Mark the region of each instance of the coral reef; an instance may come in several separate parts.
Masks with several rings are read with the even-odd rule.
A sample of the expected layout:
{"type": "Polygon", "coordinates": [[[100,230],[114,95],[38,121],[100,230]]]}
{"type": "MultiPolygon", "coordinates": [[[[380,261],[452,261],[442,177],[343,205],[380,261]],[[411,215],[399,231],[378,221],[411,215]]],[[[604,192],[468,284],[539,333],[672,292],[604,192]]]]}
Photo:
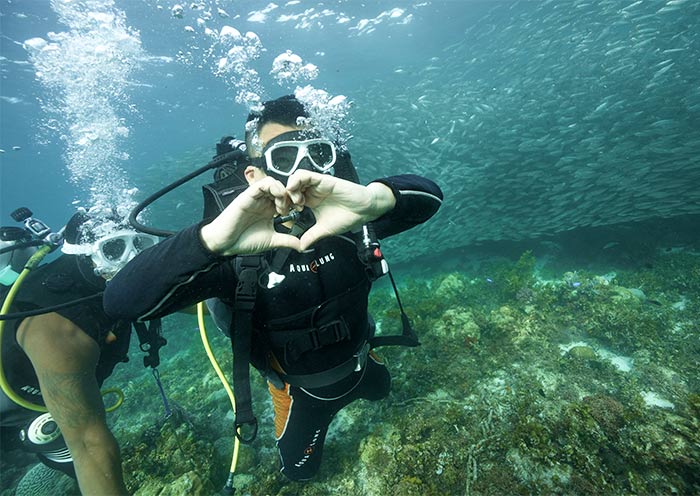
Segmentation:
{"type": "MultiPolygon", "coordinates": [[[[341,412],[331,426],[319,477],[306,483],[292,483],[279,474],[271,420],[272,411],[263,379],[253,374],[253,399],[261,430],[254,444],[241,448],[234,484],[240,495],[376,495],[685,494],[700,494],[700,337],[696,323],[700,320],[700,256],[681,251],[646,256],[644,267],[618,268],[603,266],[552,271],[527,251],[519,258],[486,260],[469,274],[457,271],[427,277],[401,277],[401,299],[423,344],[415,350],[391,347],[377,350],[393,373],[391,397],[381,402],[356,402],[341,412]]],[[[228,475],[232,447],[230,403],[202,350],[191,316],[175,315],[165,320],[169,345],[162,350],[161,377],[172,414],[168,418],[152,375],[134,360],[118,370],[107,385],[121,386],[127,396],[124,405],[108,418],[121,445],[128,489],[139,496],[181,494],[216,495],[228,475]]],[[[388,284],[378,283],[369,305],[381,333],[400,333],[399,314],[388,284]]],[[[210,341],[226,374],[231,369],[230,342],[210,325],[210,341]]]]}
{"type": "Polygon", "coordinates": [[[67,496],[79,496],[80,492],[77,484],[72,478],[61,472],[50,468],[42,464],[36,464],[22,477],[17,486],[14,494],[17,496],[53,496],[57,494],[61,494],[67,496]]]}

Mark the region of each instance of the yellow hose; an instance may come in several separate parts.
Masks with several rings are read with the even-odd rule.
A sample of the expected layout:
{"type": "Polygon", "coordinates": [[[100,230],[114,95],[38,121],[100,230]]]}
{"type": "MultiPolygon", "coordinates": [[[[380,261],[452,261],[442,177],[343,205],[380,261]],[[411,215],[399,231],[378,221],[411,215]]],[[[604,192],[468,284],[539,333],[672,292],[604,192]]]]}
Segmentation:
{"type": "MultiPolygon", "coordinates": [[[[208,339],[204,322],[204,304],[200,301],[197,305],[197,315],[201,338],[206,352],[213,367],[224,387],[229,397],[234,413],[235,415],[235,399],[234,394],[211,349],[208,339]]],[[[237,436],[234,436],[234,447],[230,471],[232,475],[235,471],[239,454],[240,442],[237,436]]]]}
{"type": "MultiPolygon", "coordinates": [[[[31,270],[33,270],[52,249],[51,245],[44,245],[35,252],[26,263],[24,268],[12,286],[8,294],[0,311],[0,316],[8,313],[15,296],[24,280],[31,270]]],[[[8,397],[15,403],[28,410],[39,412],[47,412],[48,410],[45,406],[32,403],[22,398],[13,391],[6,378],[2,361],[2,354],[0,351],[0,386],[8,397]]],[[[1,346],[6,321],[0,319],[0,344],[1,346]]]]}
{"type": "Polygon", "coordinates": [[[114,411],[122,405],[124,401],[124,394],[122,390],[118,388],[109,388],[107,389],[101,390],[101,394],[103,397],[108,395],[113,394],[117,395],[117,400],[114,404],[109,407],[105,407],[105,412],[110,412],[114,411]]]}

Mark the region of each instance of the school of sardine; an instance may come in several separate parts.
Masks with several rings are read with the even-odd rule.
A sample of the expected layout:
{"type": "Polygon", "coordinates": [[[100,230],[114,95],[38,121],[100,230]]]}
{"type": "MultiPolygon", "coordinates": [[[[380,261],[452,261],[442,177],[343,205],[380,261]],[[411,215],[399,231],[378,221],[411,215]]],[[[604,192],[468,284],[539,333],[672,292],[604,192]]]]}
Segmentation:
{"type": "Polygon", "coordinates": [[[496,3],[490,13],[465,32],[464,38],[433,57],[427,65],[421,60],[413,67],[397,67],[391,78],[362,89],[363,105],[354,110],[356,126],[349,147],[363,180],[406,172],[422,174],[438,181],[445,193],[445,203],[437,217],[411,234],[411,240],[389,241],[393,260],[401,261],[445,249],[467,246],[486,240],[525,239],[583,227],[700,213],[700,2],[693,0],[574,0],[524,1],[514,4],[496,3]]]}

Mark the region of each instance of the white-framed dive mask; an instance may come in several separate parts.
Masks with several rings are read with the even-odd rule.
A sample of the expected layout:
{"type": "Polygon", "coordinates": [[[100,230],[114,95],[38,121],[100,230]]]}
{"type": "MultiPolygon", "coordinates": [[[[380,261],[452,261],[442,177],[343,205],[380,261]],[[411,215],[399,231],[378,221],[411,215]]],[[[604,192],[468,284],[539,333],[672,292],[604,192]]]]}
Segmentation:
{"type": "Polygon", "coordinates": [[[329,173],[335,164],[337,157],[336,146],[333,141],[311,134],[306,131],[291,131],[279,135],[269,141],[263,148],[261,157],[256,157],[252,159],[257,166],[284,177],[292,175],[306,159],[313,168],[308,169],[323,173],[329,173]]]}
{"type": "Polygon", "coordinates": [[[139,253],[159,242],[159,238],[153,235],[141,233],[130,230],[124,229],[105,236],[91,244],[83,245],[76,245],[64,242],[61,249],[63,253],[74,255],[86,255],[90,257],[95,267],[95,275],[112,277],[125,265],[139,253]]]}

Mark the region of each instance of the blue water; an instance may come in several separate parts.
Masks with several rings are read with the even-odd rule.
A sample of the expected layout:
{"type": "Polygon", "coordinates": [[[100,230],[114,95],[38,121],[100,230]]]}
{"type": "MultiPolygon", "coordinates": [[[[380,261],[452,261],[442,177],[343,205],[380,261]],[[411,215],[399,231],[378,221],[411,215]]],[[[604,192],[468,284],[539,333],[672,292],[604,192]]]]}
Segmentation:
{"type": "MultiPolygon", "coordinates": [[[[326,2],[322,4],[203,1],[186,3],[180,18],[171,14],[175,2],[145,1],[83,3],[2,1],[2,135],[2,223],[13,208],[25,204],[52,225],[62,225],[74,205],[121,205],[126,209],[163,184],[207,161],[221,135],[242,135],[242,123],[254,100],[271,98],[309,86],[350,102],[344,131],[362,180],[411,171],[440,181],[448,201],[436,221],[426,227],[425,236],[450,249],[488,240],[533,238],[578,228],[700,213],[700,89],[696,84],[700,51],[700,13],[695,2],[679,0],[632,2],[570,0],[559,2],[500,1],[391,3],[326,2]],[[278,83],[271,71],[275,58],[288,51],[317,67],[317,77],[278,83]],[[246,61],[217,68],[229,49],[216,39],[225,26],[258,36],[258,46],[238,39],[236,46],[255,51],[246,61]],[[46,50],[31,50],[30,38],[56,39],[58,34],[62,56],[41,60],[46,50]],[[118,20],[95,29],[89,13],[118,20]],[[256,98],[238,98],[246,90],[256,98]]],[[[178,227],[194,222],[181,212],[199,210],[198,183],[177,192],[179,199],[154,209],[153,219],[178,227]]],[[[411,252],[422,255],[430,248],[419,244],[411,252]]],[[[397,245],[397,259],[411,258],[397,245]]]]}
{"type": "MultiPolygon", "coordinates": [[[[182,2],[182,19],[172,13],[176,1],[154,0],[0,0],[0,225],[14,225],[9,212],[24,205],[55,229],[63,225],[77,206],[130,207],[163,186],[209,161],[222,135],[242,136],[244,119],[255,100],[238,98],[243,90],[264,101],[308,86],[351,101],[344,130],[360,179],[410,172],[436,179],[446,194],[442,209],[428,223],[383,244],[424,345],[417,349],[386,352],[394,383],[390,400],[371,406],[354,404],[340,419],[319,481],[298,490],[302,494],[551,494],[698,494],[700,412],[697,323],[700,318],[700,220],[700,4],[694,0],[510,0],[285,2],[212,0],[182,2]],[[317,67],[318,77],[279,83],[271,70],[274,59],[288,50],[317,67]],[[256,55],[237,66],[228,58],[221,74],[218,61],[228,53],[216,40],[224,26],[257,34],[233,45],[256,55]],[[628,371],[611,366],[609,356],[634,364],[628,371]],[[36,38],[57,43],[54,52],[36,38]]],[[[191,414],[190,436],[204,441],[171,463],[166,448],[142,449],[161,407],[150,376],[141,369],[139,352],[110,379],[126,390],[128,400],[111,421],[129,464],[130,487],[151,475],[163,487],[189,470],[192,459],[209,467],[200,474],[216,487],[225,479],[229,437],[228,406],[200,351],[191,318],[179,315],[167,320],[163,367],[166,390],[191,414]],[[186,368],[193,383],[177,374],[186,368]]],[[[270,418],[261,421],[261,443],[245,455],[238,484],[246,494],[293,494],[286,481],[277,479],[270,418]]],[[[174,230],[200,220],[203,177],[162,200],[148,214],[148,223],[174,230]]],[[[369,305],[376,320],[390,329],[397,313],[387,281],[379,283],[369,305]]],[[[17,480],[28,461],[22,459],[8,480],[17,480]]],[[[267,392],[253,384],[262,411],[267,392]]]]}
{"type": "MultiPolygon", "coordinates": [[[[165,157],[176,157],[194,149],[213,149],[213,144],[224,134],[240,135],[248,107],[234,102],[235,90],[213,74],[211,64],[185,65],[174,61],[178,53],[204,44],[202,36],[183,31],[186,25],[196,26],[196,11],[190,10],[186,1],[184,19],[173,18],[170,11],[171,2],[116,1],[112,10],[124,10],[127,25],[137,31],[147,60],[136,61],[138,66],[129,77],[125,93],[134,111],[120,113],[129,129],[129,137],[120,141],[118,150],[128,152],[130,159],[117,163],[132,179],[135,187],[141,170],[165,157]],[[170,57],[170,62],[156,62],[155,57],[170,57]]],[[[227,23],[242,32],[253,31],[259,36],[265,51],[250,66],[260,74],[266,98],[289,93],[296,85],[279,86],[268,74],[273,58],[288,49],[319,67],[319,77],[309,83],[334,95],[342,94],[361,104],[363,87],[386,76],[399,66],[424,65],[443,48],[460,39],[468,22],[484,13],[493,2],[440,2],[421,7],[402,7],[414,18],[408,25],[381,22],[372,33],[354,37],[348,27],[363,18],[371,19],[394,6],[389,4],[361,5],[354,2],[324,2],[327,8],[343,12],[354,19],[347,25],[335,24],[336,16],[325,17],[311,29],[296,29],[289,23],[276,23],[273,16],[265,23],[247,22],[248,13],[265,6],[260,2],[218,2],[232,15],[228,19],[217,17],[209,24],[216,29],[227,23]]],[[[65,157],[66,143],[59,138],[65,130],[47,131],[44,124],[50,117],[63,123],[61,114],[47,112],[47,107],[58,100],[37,79],[23,42],[34,37],[46,38],[49,32],[68,32],[48,1],[4,1],[0,2],[2,89],[0,147],[2,210],[2,224],[11,223],[9,212],[19,206],[29,206],[37,216],[53,226],[61,226],[72,212],[71,201],[80,200],[82,206],[90,206],[90,181],[74,182],[65,157]]],[[[277,12],[301,12],[314,4],[278,8],[277,12]]],[[[104,166],[96,164],[96,172],[104,166]]]]}

